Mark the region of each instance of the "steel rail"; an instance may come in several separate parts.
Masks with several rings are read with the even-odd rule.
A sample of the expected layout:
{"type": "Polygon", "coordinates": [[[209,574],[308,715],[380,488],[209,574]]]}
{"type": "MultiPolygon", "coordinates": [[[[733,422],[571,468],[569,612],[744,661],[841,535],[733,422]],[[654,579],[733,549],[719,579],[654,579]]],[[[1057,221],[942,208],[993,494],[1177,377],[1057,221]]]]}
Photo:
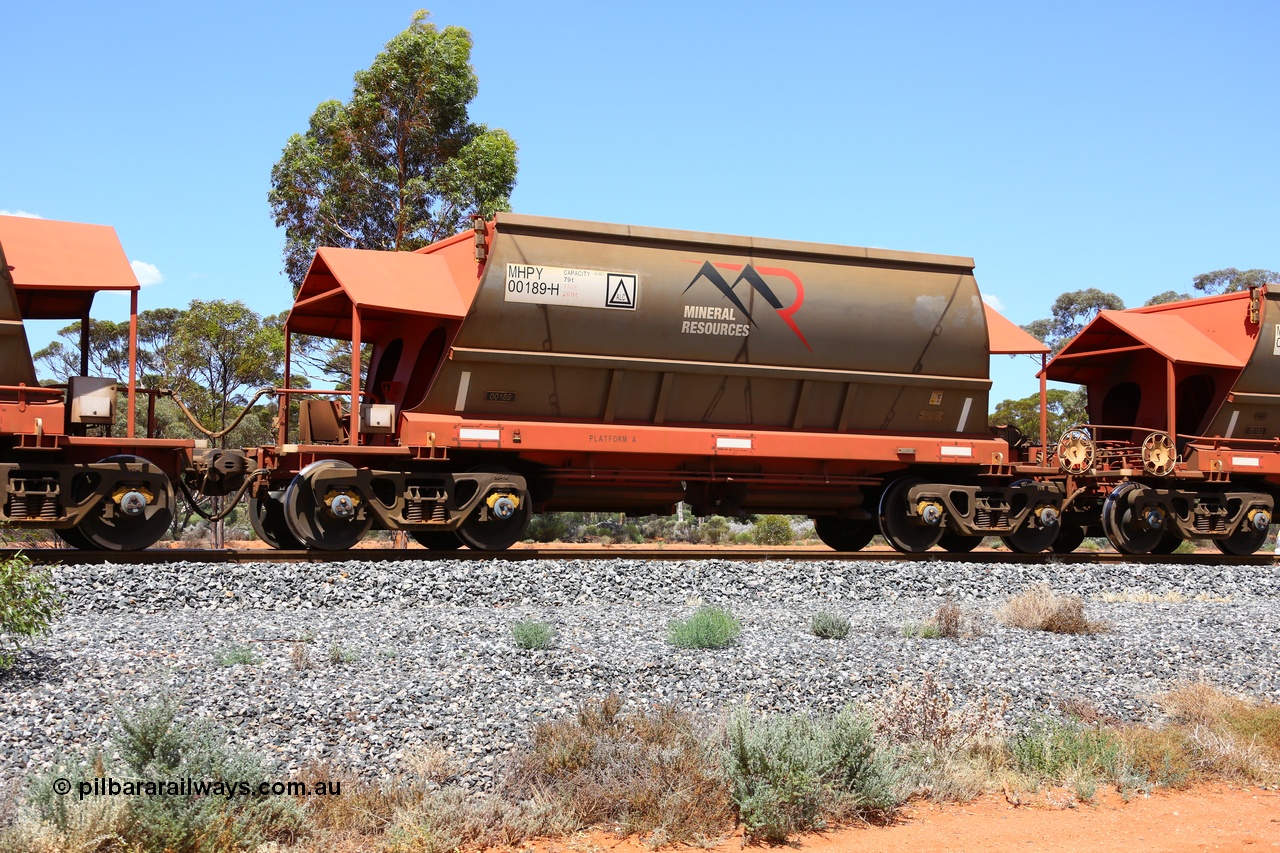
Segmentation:
{"type": "Polygon", "coordinates": [[[341,551],[249,549],[175,549],[155,548],[138,551],[94,551],[39,547],[0,549],[0,560],[23,554],[33,562],[43,564],[155,564],[177,562],[242,564],[249,563],[301,563],[433,561],[635,560],[640,561],[715,560],[749,562],[773,561],[816,562],[963,562],[983,564],[1044,564],[1077,565],[1135,562],[1149,564],[1196,565],[1280,565],[1275,553],[1262,552],[1242,558],[1212,553],[1137,556],[1106,552],[1043,553],[1030,555],[1001,551],[978,551],[954,554],[942,551],[907,554],[885,550],[840,552],[807,548],[764,548],[751,550],[719,548],[621,548],[613,547],[512,549],[495,553],[469,550],[433,551],[425,549],[363,548],[341,551]]]}

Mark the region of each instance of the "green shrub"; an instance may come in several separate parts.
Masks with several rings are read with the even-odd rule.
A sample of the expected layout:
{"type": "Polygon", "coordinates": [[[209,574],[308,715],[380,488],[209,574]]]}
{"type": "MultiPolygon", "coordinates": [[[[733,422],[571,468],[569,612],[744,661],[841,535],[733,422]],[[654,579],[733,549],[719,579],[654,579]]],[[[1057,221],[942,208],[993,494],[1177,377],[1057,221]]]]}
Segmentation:
{"type": "Polygon", "coordinates": [[[183,793],[176,791],[161,795],[87,797],[56,793],[54,783],[56,779],[89,780],[101,777],[168,788],[188,779],[211,784],[245,782],[252,786],[268,779],[263,763],[252,754],[229,747],[221,734],[203,724],[176,720],[176,702],[162,700],[146,704],[132,714],[117,710],[118,731],[113,738],[125,766],[115,766],[99,754],[88,764],[66,761],[32,783],[31,800],[39,819],[60,834],[64,849],[98,849],[106,839],[116,840],[122,849],[182,853],[219,853],[226,850],[253,850],[266,843],[294,838],[303,827],[302,811],[291,796],[229,796],[224,792],[183,793]],[[104,810],[103,800],[112,807],[104,810]]]}
{"type": "Polygon", "coordinates": [[[532,620],[524,620],[511,625],[511,633],[516,646],[521,649],[528,650],[540,650],[552,647],[555,637],[555,632],[551,625],[544,622],[532,620]]]}
{"type": "Polygon", "coordinates": [[[671,644],[681,648],[719,649],[733,645],[741,632],[741,624],[727,609],[711,606],[703,606],[687,620],[677,620],[670,623],[667,639],[671,644]]]}
{"type": "Polygon", "coordinates": [[[837,613],[822,611],[812,616],[810,628],[812,633],[816,636],[823,639],[844,639],[848,636],[850,629],[850,623],[849,619],[837,613]]]}
{"type": "Polygon", "coordinates": [[[912,639],[937,639],[943,636],[941,628],[931,620],[920,623],[910,623],[904,624],[902,631],[905,638],[912,639]]]}
{"type": "Polygon", "coordinates": [[[671,541],[678,538],[678,524],[675,516],[660,516],[652,515],[640,520],[639,528],[644,540],[649,541],[661,540],[666,541],[671,541]]]}
{"type": "Polygon", "coordinates": [[[1050,719],[1043,719],[1034,723],[1012,740],[1009,747],[1017,770],[1035,779],[1058,784],[1081,779],[1117,779],[1125,773],[1121,743],[1114,733],[1099,726],[1086,726],[1073,722],[1066,722],[1050,719]]]}
{"type": "Polygon", "coordinates": [[[699,529],[699,537],[703,543],[714,545],[722,543],[731,536],[728,520],[722,516],[713,516],[703,521],[699,529]]]}
{"type": "Polygon", "coordinates": [[[20,554],[7,560],[0,561],[0,641],[11,647],[12,651],[0,650],[0,672],[8,668],[16,661],[22,639],[47,634],[52,623],[60,611],[63,597],[57,590],[48,569],[36,566],[24,555],[20,554]]]}
{"type": "Polygon", "coordinates": [[[565,538],[569,531],[569,524],[565,514],[561,513],[547,513],[534,515],[530,521],[526,534],[527,538],[540,543],[549,543],[559,541],[565,538]]]}
{"type": "Polygon", "coordinates": [[[355,650],[337,643],[332,643],[328,650],[328,659],[331,664],[347,664],[356,662],[359,658],[359,653],[355,650]]]}
{"type": "Polygon", "coordinates": [[[751,538],[755,544],[771,546],[787,545],[793,542],[794,536],[789,519],[785,516],[779,515],[765,515],[757,519],[751,528],[751,538]]]}
{"type": "Polygon", "coordinates": [[[834,717],[816,718],[801,715],[754,719],[743,709],[730,719],[724,760],[732,797],[748,837],[774,844],[784,843],[794,833],[820,829],[832,822],[884,819],[901,804],[895,789],[897,780],[890,756],[875,747],[870,719],[847,708],[834,717]]]}
{"type": "Polygon", "coordinates": [[[220,649],[214,656],[215,663],[219,666],[227,667],[237,665],[256,665],[262,662],[263,658],[256,653],[252,646],[245,644],[233,644],[220,649]]]}

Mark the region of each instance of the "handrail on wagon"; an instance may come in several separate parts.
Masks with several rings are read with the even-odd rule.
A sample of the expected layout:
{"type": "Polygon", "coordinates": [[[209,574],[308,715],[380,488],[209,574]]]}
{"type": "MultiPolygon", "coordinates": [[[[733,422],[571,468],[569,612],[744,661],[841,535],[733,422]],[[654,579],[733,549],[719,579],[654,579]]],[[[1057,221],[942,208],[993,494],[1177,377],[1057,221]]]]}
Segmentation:
{"type": "Polygon", "coordinates": [[[33,393],[54,396],[60,396],[64,394],[66,385],[53,386],[29,385],[25,383],[20,383],[16,385],[0,385],[0,392],[16,392],[20,394],[33,393]]]}
{"type": "MultiPolygon", "coordinates": [[[[54,387],[35,385],[29,385],[25,383],[20,383],[16,385],[0,385],[0,393],[16,393],[17,397],[16,403],[19,411],[25,411],[30,401],[26,397],[31,394],[52,397],[66,397],[63,389],[54,387]]],[[[56,400],[51,400],[47,402],[56,402],[56,400]]]]}
{"type": "Polygon", "coordinates": [[[1218,450],[1225,446],[1240,444],[1247,444],[1269,446],[1280,448],[1280,438],[1275,437],[1263,438],[1231,437],[1182,434],[1177,434],[1178,439],[1187,438],[1191,444],[1209,443],[1212,450],[1218,450]]]}

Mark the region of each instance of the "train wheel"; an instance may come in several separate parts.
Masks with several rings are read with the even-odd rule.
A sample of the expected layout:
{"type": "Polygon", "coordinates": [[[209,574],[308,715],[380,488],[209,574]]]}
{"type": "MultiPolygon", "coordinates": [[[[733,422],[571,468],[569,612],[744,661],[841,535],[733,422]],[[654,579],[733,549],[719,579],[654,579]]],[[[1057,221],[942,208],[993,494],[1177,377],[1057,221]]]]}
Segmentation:
{"type": "Polygon", "coordinates": [[[867,546],[877,532],[876,525],[870,520],[853,520],[822,516],[814,519],[815,531],[822,542],[838,552],[856,552],[867,546]]]}
{"type": "Polygon", "coordinates": [[[419,531],[409,534],[422,546],[433,551],[451,551],[460,549],[464,545],[455,531],[419,531]]]}
{"type": "Polygon", "coordinates": [[[1224,539],[1214,539],[1214,545],[1224,554],[1234,556],[1248,556],[1256,552],[1264,544],[1269,532],[1269,526],[1259,530],[1250,525],[1245,523],[1232,535],[1224,539]]]}
{"type": "Polygon", "coordinates": [[[1082,543],[1086,536],[1085,530],[1082,526],[1071,524],[1061,524],[1059,534],[1052,544],[1051,551],[1058,554],[1064,554],[1074,552],[1082,543]]]}
{"type": "Polygon", "coordinates": [[[923,481],[915,477],[904,477],[895,481],[883,492],[879,507],[879,524],[881,533],[892,547],[901,552],[910,553],[924,552],[937,543],[945,531],[944,525],[924,525],[908,514],[908,496],[909,489],[923,481]]]}
{"type": "Polygon", "coordinates": [[[950,553],[969,553],[981,544],[985,536],[966,536],[948,530],[943,533],[938,542],[939,547],[950,553]]]}
{"type": "Polygon", "coordinates": [[[486,508],[484,504],[476,508],[457,531],[457,538],[474,550],[481,551],[502,551],[519,541],[524,535],[532,516],[531,504],[527,495],[521,495],[519,505],[511,509],[509,516],[502,519],[498,505],[489,509],[488,520],[482,520],[482,514],[486,508]]]}
{"type": "Polygon", "coordinates": [[[269,495],[264,499],[252,498],[248,499],[248,512],[251,525],[261,540],[273,548],[280,550],[299,550],[304,548],[303,544],[292,532],[287,524],[284,507],[281,500],[269,495]]]}
{"type": "Polygon", "coordinates": [[[1184,540],[1179,536],[1172,532],[1166,532],[1150,553],[1158,555],[1167,555],[1172,554],[1180,547],[1184,540]]]}
{"type": "Polygon", "coordinates": [[[345,501],[336,495],[330,503],[318,502],[315,495],[315,479],[320,472],[333,468],[354,469],[350,464],[337,460],[321,460],[306,467],[297,474],[284,493],[283,512],[288,529],[307,548],[335,551],[353,548],[364,536],[372,525],[372,517],[368,515],[362,520],[348,497],[345,501]]]}
{"type": "Polygon", "coordinates": [[[1056,524],[1052,526],[1031,527],[1025,523],[1010,535],[1001,538],[1012,552],[1027,554],[1039,553],[1052,548],[1054,542],[1060,534],[1060,526],[1056,524]]]}
{"type": "Polygon", "coordinates": [[[1164,528],[1153,528],[1143,524],[1136,513],[1126,505],[1126,494],[1139,487],[1137,483],[1127,482],[1116,487],[1105,500],[1101,514],[1101,525],[1104,533],[1116,550],[1122,553],[1137,555],[1150,553],[1160,542],[1165,534],[1164,528]]]}
{"type": "Polygon", "coordinates": [[[57,537],[70,546],[80,550],[94,550],[95,546],[90,542],[78,528],[72,527],[73,528],[57,529],[53,531],[57,537]]]}
{"type": "MultiPolygon", "coordinates": [[[[140,489],[127,489],[118,498],[110,497],[100,502],[80,523],[76,530],[77,534],[89,543],[89,549],[120,551],[142,550],[151,546],[165,534],[173,520],[174,493],[168,478],[160,472],[162,494],[153,495],[149,500],[140,489]],[[108,502],[113,504],[111,516],[107,515],[108,502]]],[[[144,458],[128,455],[106,457],[98,463],[151,464],[144,458]]]]}

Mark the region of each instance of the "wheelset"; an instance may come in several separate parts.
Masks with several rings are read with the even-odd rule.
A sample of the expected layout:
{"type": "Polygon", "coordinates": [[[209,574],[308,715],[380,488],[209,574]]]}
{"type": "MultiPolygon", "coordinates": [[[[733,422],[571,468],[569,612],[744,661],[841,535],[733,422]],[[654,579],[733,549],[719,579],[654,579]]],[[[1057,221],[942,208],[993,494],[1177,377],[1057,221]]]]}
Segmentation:
{"type": "MultiPolygon", "coordinates": [[[[100,460],[99,465],[110,464],[120,466],[123,472],[131,465],[142,465],[147,476],[132,481],[126,472],[119,480],[112,493],[101,500],[75,528],[55,532],[59,537],[75,547],[87,550],[132,551],[147,549],[165,535],[173,519],[174,492],[168,477],[146,459],[131,455],[116,455],[100,460]]],[[[81,500],[88,495],[80,495],[76,499],[81,500]]],[[[84,488],[90,488],[86,480],[84,488]]]]}
{"type": "Polygon", "coordinates": [[[926,551],[939,542],[945,530],[945,526],[923,524],[914,516],[909,514],[908,494],[911,488],[923,481],[915,477],[901,477],[884,490],[879,507],[879,524],[881,533],[892,547],[903,553],[918,553],[926,551]]]}
{"type": "Polygon", "coordinates": [[[423,547],[433,551],[454,551],[463,547],[463,543],[455,531],[439,531],[429,530],[427,531],[415,531],[410,534],[423,547]]]}
{"type": "Polygon", "coordinates": [[[837,552],[856,552],[868,545],[877,532],[875,523],[870,520],[858,520],[842,519],[829,516],[821,516],[814,519],[815,532],[821,541],[837,552]]]}
{"type": "Polygon", "coordinates": [[[247,501],[250,524],[261,540],[275,549],[282,550],[304,549],[304,544],[291,532],[286,519],[282,493],[279,498],[269,493],[265,498],[251,498],[247,501]]]}
{"type": "Polygon", "coordinates": [[[1141,487],[1136,483],[1128,482],[1119,485],[1108,495],[1103,505],[1100,522],[1105,535],[1118,552],[1136,555],[1151,553],[1160,543],[1165,535],[1162,516],[1156,524],[1156,519],[1142,516],[1129,505],[1128,494],[1141,487]]]}
{"type": "Polygon", "coordinates": [[[365,535],[372,526],[372,516],[359,510],[360,495],[350,489],[324,487],[321,475],[334,469],[355,471],[354,466],[339,460],[321,460],[305,467],[298,473],[285,491],[283,503],[283,512],[287,528],[299,542],[309,548],[334,551],[352,549],[365,535]]]}
{"type": "Polygon", "coordinates": [[[980,545],[985,537],[981,536],[966,536],[948,530],[943,533],[938,542],[938,546],[950,553],[967,553],[971,552],[980,545]]]}

